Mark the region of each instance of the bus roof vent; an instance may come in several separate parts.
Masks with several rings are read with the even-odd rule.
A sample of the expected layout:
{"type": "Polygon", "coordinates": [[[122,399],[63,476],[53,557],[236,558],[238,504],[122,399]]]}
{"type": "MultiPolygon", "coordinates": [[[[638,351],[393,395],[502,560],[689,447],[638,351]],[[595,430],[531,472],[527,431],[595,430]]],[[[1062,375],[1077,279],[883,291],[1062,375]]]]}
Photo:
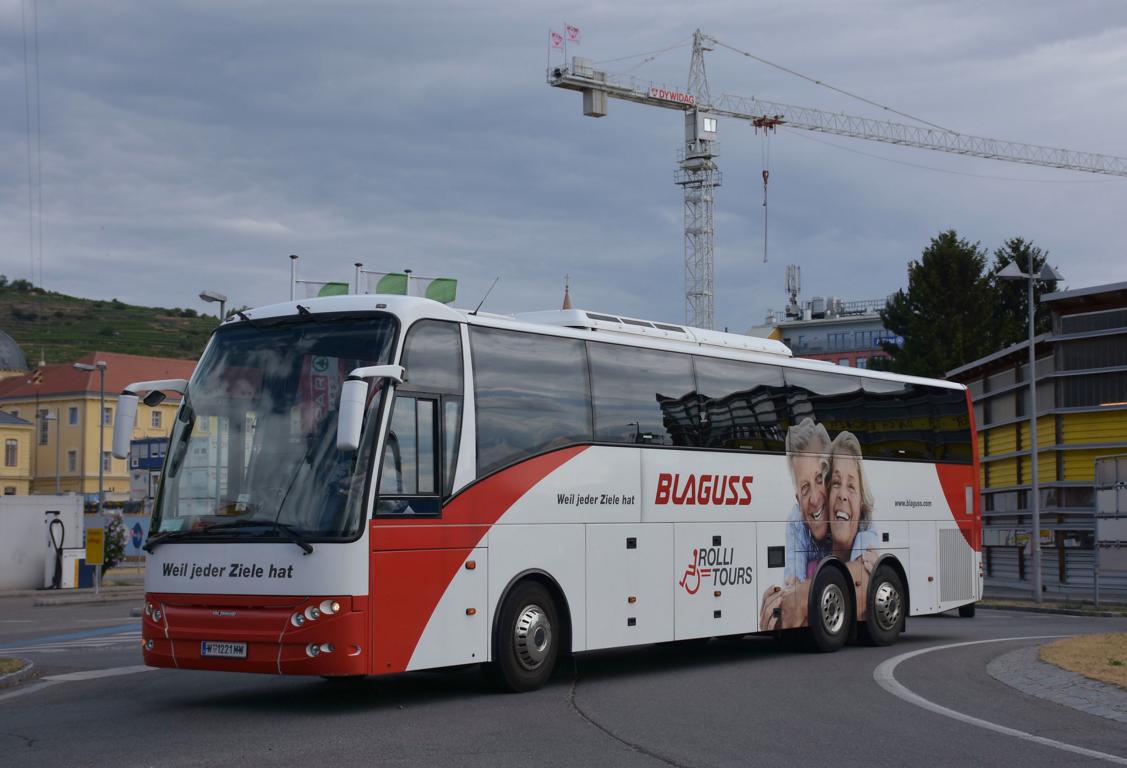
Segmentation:
{"type": "Polygon", "coordinates": [[[737,334],[685,327],[676,325],[582,310],[572,309],[518,313],[514,317],[517,321],[530,323],[591,330],[600,332],[638,335],[686,342],[702,346],[715,347],[780,355],[790,357],[791,350],[780,341],[737,334]]]}

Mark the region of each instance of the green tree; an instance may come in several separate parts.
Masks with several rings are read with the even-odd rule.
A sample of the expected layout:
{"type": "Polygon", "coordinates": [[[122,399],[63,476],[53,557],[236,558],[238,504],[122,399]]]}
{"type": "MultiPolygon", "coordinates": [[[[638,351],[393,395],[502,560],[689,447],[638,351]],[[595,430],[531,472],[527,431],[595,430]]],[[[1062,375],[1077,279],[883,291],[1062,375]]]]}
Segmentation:
{"type": "Polygon", "coordinates": [[[892,357],[880,366],[899,373],[941,378],[950,370],[996,350],[996,337],[993,307],[995,292],[985,271],[988,253],[981,245],[959,238],[955,230],[948,230],[933,238],[918,261],[909,262],[907,290],[901,289],[891,298],[880,316],[885,328],[903,339],[903,344],[883,343],[883,349],[892,357]]]}
{"type": "MultiPolygon", "coordinates": [[[[1031,256],[1033,263],[1033,273],[1038,275],[1047,262],[1049,253],[1017,236],[1006,241],[1004,246],[995,250],[990,280],[995,294],[995,318],[998,347],[1028,340],[1028,283],[1024,280],[1001,280],[995,276],[1011,262],[1015,262],[1022,272],[1029,274],[1031,256]]],[[[1049,310],[1040,303],[1041,295],[1057,290],[1056,281],[1044,282],[1039,280],[1034,282],[1035,316],[1035,328],[1037,334],[1049,331],[1051,320],[1049,310]]]]}

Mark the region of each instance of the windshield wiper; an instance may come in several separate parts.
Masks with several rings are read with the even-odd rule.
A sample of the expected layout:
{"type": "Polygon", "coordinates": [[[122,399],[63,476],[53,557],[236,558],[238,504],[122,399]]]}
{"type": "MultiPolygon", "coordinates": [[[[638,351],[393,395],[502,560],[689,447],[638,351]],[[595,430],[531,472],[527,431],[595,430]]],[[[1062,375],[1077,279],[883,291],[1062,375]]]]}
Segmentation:
{"type": "Polygon", "coordinates": [[[269,527],[283,534],[291,541],[302,549],[306,555],[313,553],[313,546],[303,538],[297,529],[287,524],[271,520],[257,519],[231,521],[223,523],[214,523],[200,528],[189,530],[172,531],[152,538],[143,545],[142,549],[150,553],[158,546],[168,541],[178,539],[187,538],[197,534],[206,534],[227,530],[250,527],[269,527]]]}

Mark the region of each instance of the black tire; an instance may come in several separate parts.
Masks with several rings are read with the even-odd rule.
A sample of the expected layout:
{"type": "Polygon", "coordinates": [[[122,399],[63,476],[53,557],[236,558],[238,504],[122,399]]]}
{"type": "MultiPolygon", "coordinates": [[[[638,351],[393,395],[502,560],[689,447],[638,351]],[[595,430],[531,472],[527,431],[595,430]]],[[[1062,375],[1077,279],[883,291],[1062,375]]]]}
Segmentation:
{"type": "Polygon", "coordinates": [[[530,691],[541,687],[550,677],[559,653],[559,646],[563,633],[554,600],[543,585],[534,581],[525,581],[516,585],[507,596],[501,608],[493,642],[493,659],[491,670],[495,683],[503,690],[514,692],[530,691]]]}
{"type": "Polygon", "coordinates": [[[976,604],[974,603],[964,605],[958,608],[958,615],[963,618],[973,618],[976,614],[976,604]]]}
{"type": "Polygon", "coordinates": [[[903,630],[907,605],[902,579],[892,568],[882,565],[875,570],[870,581],[867,610],[865,620],[860,626],[862,638],[866,644],[876,646],[886,646],[895,643],[903,630]]]}
{"type": "Polygon", "coordinates": [[[812,649],[818,652],[827,653],[836,651],[844,645],[848,637],[855,615],[852,605],[851,589],[847,589],[846,581],[838,570],[830,565],[821,569],[815,579],[814,584],[810,592],[808,614],[808,628],[812,649]]]}

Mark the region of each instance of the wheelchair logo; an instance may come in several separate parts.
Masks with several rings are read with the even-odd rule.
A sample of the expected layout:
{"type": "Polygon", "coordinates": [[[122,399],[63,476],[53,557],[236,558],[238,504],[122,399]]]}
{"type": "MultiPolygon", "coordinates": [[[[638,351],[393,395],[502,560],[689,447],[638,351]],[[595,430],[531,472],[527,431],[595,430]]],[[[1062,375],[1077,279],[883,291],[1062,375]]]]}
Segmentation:
{"type": "Polygon", "coordinates": [[[693,548],[693,561],[686,569],[682,578],[679,583],[679,586],[685,589],[687,593],[691,595],[696,594],[700,587],[702,579],[712,577],[712,567],[704,567],[700,565],[700,549],[693,548]]]}

